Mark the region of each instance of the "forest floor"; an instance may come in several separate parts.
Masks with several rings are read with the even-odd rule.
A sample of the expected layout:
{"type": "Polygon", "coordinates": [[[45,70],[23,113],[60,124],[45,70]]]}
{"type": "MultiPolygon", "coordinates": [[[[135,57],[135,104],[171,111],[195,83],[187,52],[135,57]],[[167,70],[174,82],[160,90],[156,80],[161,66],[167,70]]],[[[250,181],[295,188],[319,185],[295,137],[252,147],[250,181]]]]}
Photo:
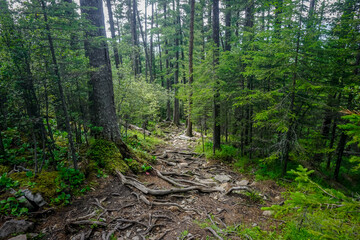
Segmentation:
{"type": "Polygon", "coordinates": [[[174,132],[168,133],[162,146],[158,146],[156,151],[151,154],[157,156],[157,160],[149,174],[127,176],[124,185],[120,175],[101,178],[96,190],[74,200],[71,205],[63,208],[48,216],[43,216],[37,225],[37,231],[45,234],[44,239],[122,239],[222,239],[241,239],[235,232],[231,232],[229,226],[258,227],[263,230],[270,230],[275,226],[279,226],[283,222],[263,213],[260,207],[281,204],[283,200],[281,194],[285,189],[279,186],[272,180],[258,182],[254,181],[253,176],[245,176],[232,170],[230,166],[216,161],[209,161],[193,152],[197,141],[197,137],[190,138],[183,135],[184,129],[179,129],[174,132]],[[147,189],[187,189],[187,186],[199,189],[180,193],[172,193],[163,195],[145,194],[138,190],[142,188],[147,189]],[[243,187],[246,191],[234,191],[229,193],[232,187],[243,187]],[[211,225],[216,231],[209,230],[211,225]],[[254,193],[247,193],[246,188],[254,193]],[[141,186],[139,188],[133,187],[137,185],[141,186]]]}

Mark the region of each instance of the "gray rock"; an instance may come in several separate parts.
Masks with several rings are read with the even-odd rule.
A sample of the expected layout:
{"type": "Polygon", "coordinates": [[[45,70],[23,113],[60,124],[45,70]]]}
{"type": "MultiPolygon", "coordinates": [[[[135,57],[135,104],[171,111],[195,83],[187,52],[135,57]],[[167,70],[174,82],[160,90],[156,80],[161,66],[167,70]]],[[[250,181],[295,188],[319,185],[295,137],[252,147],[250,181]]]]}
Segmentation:
{"type": "Polygon", "coordinates": [[[6,238],[7,237],[13,234],[22,233],[26,232],[32,228],[33,228],[34,224],[35,223],[23,220],[14,220],[14,219],[6,222],[1,226],[0,231],[0,239],[6,238]]]}
{"type": "Polygon", "coordinates": [[[263,212],[263,215],[266,216],[270,216],[274,213],[271,211],[267,210],[263,212]]]}
{"type": "Polygon", "coordinates": [[[181,168],[188,167],[188,163],[179,163],[179,167],[181,168]]]}
{"type": "Polygon", "coordinates": [[[213,178],[216,180],[220,182],[221,183],[229,182],[231,179],[231,177],[227,175],[221,174],[219,175],[217,175],[213,178]]]}
{"type": "Polygon", "coordinates": [[[245,179],[243,180],[241,180],[241,181],[237,183],[237,185],[244,186],[249,184],[249,181],[245,179]]]}
{"type": "Polygon", "coordinates": [[[24,234],[20,235],[19,235],[15,237],[10,238],[9,240],[27,240],[27,236],[24,234]]]}
{"type": "Polygon", "coordinates": [[[31,204],[29,200],[24,196],[22,196],[16,199],[21,202],[21,206],[28,208],[29,211],[33,210],[35,208],[33,204],[31,204]]]}
{"type": "Polygon", "coordinates": [[[139,240],[141,239],[137,236],[135,236],[131,239],[134,240],[139,240]]]}
{"type": "Polygon", "coordinates": [[[25,197],[29,200],[35,203],[38,207],[42,207],[47,204],[43,198],[40,193],[33,194],[30,190],[26,189],[21,191],[23,192],[25,197]]]}

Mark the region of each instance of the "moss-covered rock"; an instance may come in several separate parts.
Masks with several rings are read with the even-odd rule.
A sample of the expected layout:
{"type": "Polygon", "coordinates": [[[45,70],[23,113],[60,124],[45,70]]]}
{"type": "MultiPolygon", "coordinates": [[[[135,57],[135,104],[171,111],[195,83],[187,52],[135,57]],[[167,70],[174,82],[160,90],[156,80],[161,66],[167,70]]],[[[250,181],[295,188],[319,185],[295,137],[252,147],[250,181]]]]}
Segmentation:
{"type": "Polygon", "coordinates": [[[124,160],[119,150],[114,143],[106,140],[100,139],[96,139],[91,145],[87,153],[88,158],[90,159],[90,164],[93,160],[96,163],[97,167],[103,168],[110,173],[114,173],[116,169],[124,173],[129,170],[129,167],[124,160]]]}
{"type": "Polygon", "coordinates": [[[49,200],[54,197],[58,194],[56,190],[57,190],[58,186],[57,185],[56,180],[60,174],[56,171],[52,171],[50,172],[43,172],[36,177],[35,180],[36,184],[32,189],[34,193],[35,193],[39,192],[45,199],[49,200]]]}
{"type": "Polygon", "coordinates": [[[20,185],[20,188],[28,188],[29,182],[35,182],[35,184],[29,188],[33,193],[39,193],[48,201],[52,198],[56,197],[58,193],[56,191],[58,187],[56,181],[59,175],[60,174],[56,171],[47,172],[43,171],[35,177],[30,177],[26,176],[26,172],[19,172],[11,174],[11,179],[18,181],[19,181],[20,185]]]}

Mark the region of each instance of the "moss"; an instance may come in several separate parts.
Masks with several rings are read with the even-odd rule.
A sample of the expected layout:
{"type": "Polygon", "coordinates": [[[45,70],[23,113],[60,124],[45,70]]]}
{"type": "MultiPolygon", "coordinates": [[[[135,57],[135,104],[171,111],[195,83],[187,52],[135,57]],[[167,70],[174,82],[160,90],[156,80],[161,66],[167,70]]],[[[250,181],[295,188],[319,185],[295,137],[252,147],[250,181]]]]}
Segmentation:
{"type": "Polygon", "coordinates": [[[139,172],[140,172],[141,168],[139,162],[133,159],[125,159],[125,160],[131,171],[135,173],[135,174],[139,172]]]}
{"type": "Polygon", "coordinates": [[[19,181],[21,187],[25,187],[28,188],[28,183],[31,182],[35,182],[36,184],[32,187],[30,188],[33,193],[39,193],[48,201],[52,198],[56,197],[57,196],[57,192],[56,191],[58,187],[56,182],[56,178],[60,175],[57,171],[53,171],[51,172],[42,172],[35,177],[30,178],[26,176],[26,172],[21,172],[13,173],[10,177],[14,180],[19,181]]]}
{"type": "Polygon", "coordinates": [[[123,173],[129,170],[129,167],[125,162],[119,150],[114,143],[106,140],[101,139],[97,139],[91,145],[87,153],[87,155],[90,161],[92,160],[96,163],[97,167],[104,168],[107,172],[112,173],[114,173],[116,169],[123,173]]]}
{"type": "Polygon", "coordinates": [[[2,174],[7,173],[10,171],[10,167],[2,165],[0,165],[0,175],[4,175],[2,174]]]}
{"type": "Polygon", "coordinates": [[[56,192],[57,188],[56,179],[59,175],[59,173],[55,171],[51,171],[53,172],[43,172],[37,176],[34,180],[36,184],[33,188],[34,193],[35,193],[39,192],[46,200],[50,200],[52,198],[56,197],[58,193],[56,192]]]}

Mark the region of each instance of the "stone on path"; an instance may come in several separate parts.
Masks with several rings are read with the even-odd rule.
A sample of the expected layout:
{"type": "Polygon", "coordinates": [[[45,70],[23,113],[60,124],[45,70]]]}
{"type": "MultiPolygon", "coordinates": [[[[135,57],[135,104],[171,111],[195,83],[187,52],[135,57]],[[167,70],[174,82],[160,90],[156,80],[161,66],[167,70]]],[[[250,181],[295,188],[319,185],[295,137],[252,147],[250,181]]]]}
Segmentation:
{"type": "Polygon", "coordinates": [[[236,183],[236,185],[243,186],[245,186],[249,184],[249,181],[245,179],[241,180],[241,181],[236,183]]]}
{"type": "Polygon", "coordinates": [[[188,167],[188,163],[179,163],[179,167],[181,168],[188,167]]]}
{"type": "Polygon", "coordinates": [[[213,178],[216,180],[221,183],[229,182],[231,179],[231,177],[227,175],[223,174],[219,174],[221,175],[217,175],[213,178]]]}
{"type": "Polygon", "coordinates": [[[19,235],[15,237],[10,238],[9,240],[27,240],[27,236],[24,234],[20,235],[19,235]]]}
{"type": "Polygon", "coordinates": [[[271,211],[267,210],[263,212],[263,215],[266,216],[270,216],[274,213],[271,211]]]}
{"type": "Polygon", "coordinates": [[[34,223],[32,222],[27,221],[23,220],[17,220],[13,219],[6,222],[1,226],[0,231],[0,239],[6,238],[7,237],[13,234],[22,233],[26,232],[31,229],[34,225],[34,223]]]}

